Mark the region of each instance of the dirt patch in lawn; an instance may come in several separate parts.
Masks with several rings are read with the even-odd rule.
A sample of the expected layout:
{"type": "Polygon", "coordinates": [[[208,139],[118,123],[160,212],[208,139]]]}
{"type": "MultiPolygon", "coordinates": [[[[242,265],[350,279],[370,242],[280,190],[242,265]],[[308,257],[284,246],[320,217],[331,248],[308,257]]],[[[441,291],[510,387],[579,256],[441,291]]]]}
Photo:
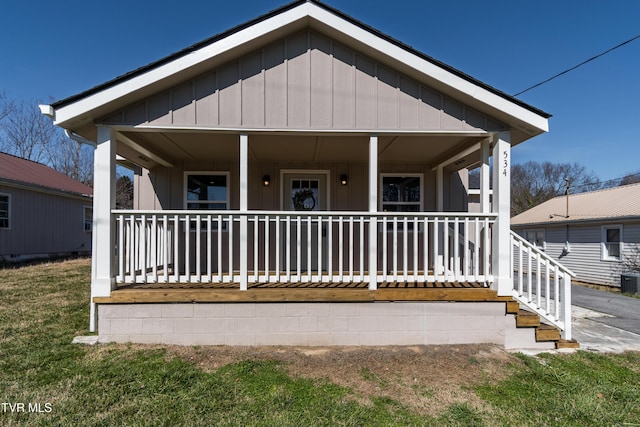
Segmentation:
{"type": "Polygon", "coordinates": [[[353,390],[355,398],[362,403],[370,404],[373,398],[388,397],[422,414],[436,416],[451,405],[462,402],[479,409],[483,404],[473,391],[473,386],[505,379],[509,372],[508,364],[522,362],[517,357],[495,346],[487,345],[452,345],[446,346],[362,347],[199,347],[169,347],[169,354],[191,361],[205,371],[214,371],[227,364],[249,359],[254,360],[276,360],[281,362],[292,376],[330,381],[353,390]]]}

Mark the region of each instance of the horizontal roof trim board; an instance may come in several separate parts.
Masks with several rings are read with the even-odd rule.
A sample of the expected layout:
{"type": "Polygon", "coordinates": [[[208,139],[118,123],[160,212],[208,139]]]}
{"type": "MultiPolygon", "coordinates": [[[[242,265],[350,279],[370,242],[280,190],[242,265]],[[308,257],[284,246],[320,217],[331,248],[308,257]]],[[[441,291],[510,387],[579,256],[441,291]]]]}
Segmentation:
{"type": "Polygon", "coordinates": [[[324,128],[298,129],[293,130],[285,128],[260,128],[238,127],[173,126],[169,128],[163,126],[147,125],[139,125],[135,126],[123,125],[109,125],[108,127],[118,131],[157,132],[157,131],[176,132],[212,131],[239,134],[237,133],[283,134],[292,135],[296,134],[313,135],[333,135],[366,136],[375,135],[382,136],[386,135],[425,136],[453,136],[486,137],[497,132],[474,131],[464,130],[456,131],[428,130],[360,129],[355,130],[347,129],[328,129],[324,128]]]}
{"type": "Polygon", "coordinates": [[[388,60],[407,69],[412,69],[439,91],[445,88],[459,100],[473,107],[483,106],[489,114],[493,112],[512,119],[509,124],[525,131],[530,135],[548,131],[549,115],[438,61],[399,42],[317,1],[307,0],[292,3],[172,55],[79,94],[51,104],[55,111],[55,123],[63,127],[70,127],[93,120],[98,116],[104,115],[106,106],[112,104],[112,111],[123,107],[140,98],[165,89],[186,78],[190,78],[202,72],[216,60],[229,60],[231,55],[224,55],[246,45],[250,49],[251,44],[265,37],[273,37],[295,29],[312,28],[329,30],[342,40],[347,39],[352,47],[356,45],[383,56],[388,60]]]}

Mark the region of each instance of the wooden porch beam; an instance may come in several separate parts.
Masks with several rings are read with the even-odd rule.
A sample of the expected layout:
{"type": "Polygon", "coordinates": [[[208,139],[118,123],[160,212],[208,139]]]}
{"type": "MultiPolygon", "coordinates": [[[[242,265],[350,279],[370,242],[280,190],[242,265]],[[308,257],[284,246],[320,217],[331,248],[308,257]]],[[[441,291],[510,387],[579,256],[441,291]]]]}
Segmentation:
{"type": "Polygon", "coordinates": [[[124,144],[159,164],[166,167],[173,167],[174,165],[163,157],[157,154],[145,147],[140,143],[136,141],[130,137],[118,131],[117,135],[117,139],[124,144]]]}

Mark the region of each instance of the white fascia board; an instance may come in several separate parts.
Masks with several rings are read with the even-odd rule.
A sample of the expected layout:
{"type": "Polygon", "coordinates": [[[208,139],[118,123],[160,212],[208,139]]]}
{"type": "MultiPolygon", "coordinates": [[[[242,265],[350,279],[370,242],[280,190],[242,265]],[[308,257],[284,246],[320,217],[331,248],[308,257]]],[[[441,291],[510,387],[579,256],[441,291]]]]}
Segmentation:
{"type": "Polygon", "coordinates": [[[458,91],[530,125],[545,132],[548,132],[548,120],[541,116],[473,83],[450,72],[392,43],[317,6],[309,4],[310,8],[310,16],[328,26],[374,48],[380,52],[403,63],[416,70],[458,91]]]}
{"type": "Polygon", "coordinates": [[[308,3],[300,6],[267,19],[204,47],[176,59],[164,65],[152,69],[146,72],[65,106],[61,107],[55,111],[55,119],[54,124],[64,127],[64,123],[113,101],[174,75],[184,70],[197,65],[209,59],[299,20],[308,17],[308,3]]]}
{"type": "Polygon", "coordinates": [[[313,3],[305,3],[228,36],[211,44],[149,71],[58,109],[55,113],[55,124],[64,127],[64,123],[104,105],[162,80],[214,57],[297,21],[310,17],[333,29],[365,44],[450,87],[459,92],[475,99],[544,132],[548,132],[548,120],[541,116],[446,70],[348,21],[313,3]]]}

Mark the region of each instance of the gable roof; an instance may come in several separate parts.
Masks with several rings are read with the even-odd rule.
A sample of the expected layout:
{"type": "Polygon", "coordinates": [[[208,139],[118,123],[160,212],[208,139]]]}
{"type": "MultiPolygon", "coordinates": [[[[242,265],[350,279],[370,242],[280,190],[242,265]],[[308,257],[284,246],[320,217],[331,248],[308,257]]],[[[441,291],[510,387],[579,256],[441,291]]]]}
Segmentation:
{"type": "Polygon", "coordinates": [[[349,16],[316,0],[299,0],[205,40],[150,64],[142,67],[81,93],[53,103],[47,112],[54,115],[55,124],[73,131],[80,131],[82,126],[111,111],[194,76],[214,66],[284,35],[306,28],[312,28],[330,35],[346,45],[383,58],[391,65],[402,67],[432,87],[468,105],[485,111],[514,128],[519,135],[512,137],[512,143],[517,143],[548,130],[548,114],[473,78],[372,28],[349,16]]]}
{"type": "Polygon", "coordinates": [[[567,196],[559,196],[547,201],[511,218],[512,226],[555,224],[562,224],[574,222],[617,220],[640,218],[640,184],[633,184],[602,190],[569,195],[569,209],[567,218],[567,196]]]}
{"type": "Polygon", "coordinates": [[[46,189],[55,191],[80,195],[93,195],[92,188],[73,179],[45,165],[4,153],[0,153],[0,183],[14,184],[42,189],[46,189]]]}

